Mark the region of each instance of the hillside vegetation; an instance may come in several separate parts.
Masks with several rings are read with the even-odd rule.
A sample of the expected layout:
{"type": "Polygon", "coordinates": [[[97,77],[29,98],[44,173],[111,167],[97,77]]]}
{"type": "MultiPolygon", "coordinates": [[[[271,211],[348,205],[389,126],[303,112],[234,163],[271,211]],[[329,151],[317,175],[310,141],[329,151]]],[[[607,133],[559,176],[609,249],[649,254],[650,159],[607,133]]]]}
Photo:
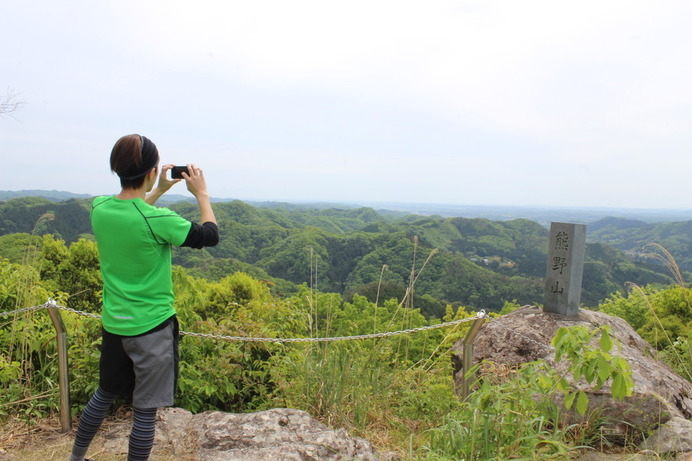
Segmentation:
{"type": "MultiPolygon", "coordinates": [[[[449,349],[466,335],[471,322],[431,329],[443,322],[473,320],[473,311],[483,308],[510,312],[523,302],[541,302],[547,230],[527,219],[502,222],[478,219],[385,215],[370,209],[257,208],[241,202],[214,204],[222,231],[222,244],[207,251],[178,250],[173,275],[177,311],[183,331],[234,337],[312,339],[304,342],[243,342],[184,335],[181,345],[180,377],[176,405],[194,412],[213,410],[243,412],[278,407],[303,409],[332,427],[342,427],[375,443],[380,449],[397,451],[403,459],[436,460],[536,459],[566,459],[583,445],[599,448],[601,424],[596,416],[587,414],[584,423],[569,424],[559,403],[577,392],[565,386],[559,373],[536,361],[482,382],[464,402],[455,395],[449,349]],[[315,339],[417,330],[413,333],[328,343],[315,339]]],[[[53,203],[37,198],[22,198],[0,204],[0,313],[43,304],[51,297],[61,306],[99,314],[101,282],[96,244],[90,234],[87,199],[53,203]]],[[[673,279],[659,271],[663,266],[643,266],[609,245],[588,244],[584,294],[595,299],[594,307],[627,320],[684,377],[691,380],[692,290],[683,284],[660,286],[673,279]],[[625,281],[642,285],[626,291],[625,281]]],[[[57,412],[59,399],[55,332],[45,311],[34,310],[0,316],[0,422],[11,418],[34,423],[57,412]]],[[[77,416],[98,384],[100,324],[96,319],[65,312],[63,316],[68,332],[72,411],[77,416]]],[[[582,331],[562,332],[573,370],[593,370],[598,360],[598,374],[629,379],[628,368],[610,363],[607,350],[590,350],[591,338],[582,331]]],[[[171,207],[195,220],[196,206],[182,202],[171,207]]],[[[646,433],[635,433],[624,444],[634,446],[646,433]]],[[[578,412],[586,404],[579,399],[575,405],[578,412]]]]}
{"type": "Polygon", "coordinates": [[[618,218],[606,218],[589,225],[589,240],[601,242],[618,249],[635,258],[642,260],[652,260],[652,250],[649,244],[653,242],[665,248],[675,259],[680,268],[684,271],[688,272],[692,271],[692,221],[649,223],[637,220],[618,218]]]}
{"type": "MultiPolygon", "coordinates": [[[[583,424],[570,424],[562,418],[566,413],[557,403],[576,392],[563,384],[561,374],[535,361],[510,372],[499,369],[493,382],[485,381],[463,402],[454,393],[449,347],[466,335],[470,323],[395,336],[380,336],[356,341],[283,343],[227,341],[184,335],[181,345],[180,377],[176,405],[194,412],[213,410],[243,412],[278,407],[303,409],[332,427],[343,427],[385,449],[398,451],[404,459],[443,460],[531,459],[540,450],[541,459],[565,459],[580,446],[599,447],[600,421],[591,415],[583,424]],[[538,403],[535,395],[546,396],[538,403]]],[[[303,283],[293,295],[273,295],[269,284],[238,271],[217,280],[201,279],[179,265],[173,272],[176,295],[176,310],[184,331],[225,336],[260,338],[324,338],[410,330],[454,320],[473,320],[469,308],[446,306],[442,319],[428,318],[414,302],[383,297],[376,303],[356,294],[349,302],[339,294],[312,290],[303,283]]],[[[50,297],[61,305],[91,313],[100,313],[100,283],[95,242],[83,238],[69,245],[48,235],[41,237],[13,233],[14,243],[23,248],[22,264],[0,258],[0,312],[42,304],[50,297]]],[[[48,315],[38,309],[0,318],[0,421],[12,418],[34,423],[58,410],[58,374],[55,334],[48,315]]],[[[613,294],[598,308],[628,320],[683,377],[690,378],[692,324],[691,289],[682,286],[648,287],[625,294],[613,294]]],[[[78,415],[98,383],[100,321],[71,313],[62,313],[68,333],[72,412],[78,415]]],[[[597,357],[599,371],[628,378],[628,367],[608,363],[608,352],[589,350],[590,336],[578,331],[564,333],[574,370],[593,370],[593,357],[597,357]]],[[[628,443],[635,445],[646,433],[634,433],[628,443]]],[[[503,313],[520,306],[506,302],[503,313]]],[[[577,410],[586,404],[579,400],[577,410]]]]}
{"type": "MultiPolygon", "coordinates": [[[[173,262],[186,268],[194,275],[216,281],[238,270],[271,283],[275,293],[296,293],[298,284],[306,284],[321,291],[340,293],[348,299],[360,293],[370,300],[394,298],[401,299],[411,281],[411,273],[423,270],[416,283],[415,300],[427,316],[442,317],[447,303],[498,312],[505,303],[541,304],[547,253],[547,229],[530,220],[493,221],[481,218],[448,218],[411,215],[386,215],[369,208],[347,209],[308,209],[279,205],[275,208],[255,207],[239,201],[214,203],[221,230],[221,243],[216,247],[204,250],[176,249],[173,262]]],[[[0,253],[15,262],[22,251],[19,244],[30,236],[50,235],[69,244],[82,238],[91,239],[89,219],[90,199],[72,199],[60,202],[24,197],[0,203],[0,253]]],[[[662,265],[631,257],[610,245],[588,243],[586,256],[582,300],[585,306],[595,306],[612,292],[624,290],[626,281],[642,285],[671,282],[662,265]]],[[[179,202],[169,207],[190,219],[198,219],[196,204],[179,202]]]]}

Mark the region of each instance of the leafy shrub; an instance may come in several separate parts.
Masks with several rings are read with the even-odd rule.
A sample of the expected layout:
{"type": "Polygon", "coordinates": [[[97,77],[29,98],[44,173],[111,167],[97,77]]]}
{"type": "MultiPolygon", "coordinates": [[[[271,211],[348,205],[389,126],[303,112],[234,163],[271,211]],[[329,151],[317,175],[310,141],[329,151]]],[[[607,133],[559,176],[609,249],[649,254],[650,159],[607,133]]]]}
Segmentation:
{"type": "MultiPolygon", "coordinates": [[[[522,365],[516,370],[505,374],[505,379],[495,380],[486,378],[498,373],[483,373],[486,377],[479,380],[477,389],[468,396],[459,410],[449,414],[441,426],[429,431],[430,441],[422,450],[427,459],[443,460],[528,459],[567,459],[573,443],[571,428],[563,423],[560,410],[552,396],[558,393],[565,393],[564,403],[567,408],[574,406],[581,415],[585,414],[588,399],[583,392],[573,390],[555,370],[547,366],[543,360],[522,365]]],[[[578,380],[583,377],[589,382],[597,381],[597,387],[602,386],[608,378],[614,380],[610,391],[616,399],[631,394],[632,383],[628,364],[621,359],[608,354],[612,344],[607,326],[591,331],[584,327],[560,328],[553,339],[558,361],[565,357],[569,360],[569,372],[578,380]],[[588,345],[596,335],[600,335],[599,347],[595,349],[588,345]]],[[[470,369],[467,376],[475,376],[480,366],[470,369]]],[[[492,368],[495,364],[484,364],[492,368]]]]}
{"type": "Polygon", "coordinates": [[[692,354],[690,337],[692,337],[692,289],[681,285],[676,285],[665,287],[655,286],[639,287],[632,284],[632,290],[625,295],[619,293],[611,296],[606,302],[599,306],[600,311],[625,319],[647,342],[660,351],[660,357],[679,374],[688,380],[692,382],[692,370],[690,366],[692,354]]]}

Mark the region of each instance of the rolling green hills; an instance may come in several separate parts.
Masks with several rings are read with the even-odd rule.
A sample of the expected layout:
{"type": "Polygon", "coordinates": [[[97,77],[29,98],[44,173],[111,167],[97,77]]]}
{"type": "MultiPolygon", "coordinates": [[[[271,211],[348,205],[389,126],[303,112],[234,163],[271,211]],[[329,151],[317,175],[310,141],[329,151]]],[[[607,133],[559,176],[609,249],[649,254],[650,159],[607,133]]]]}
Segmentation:
{"type": "MultiPolygon", "coordinates": [[[[427,315],[441,317],[447,304],[497,311],[509,300],[522,304],[541,304],[547,253],[547,228],[525,218],[503,221],[474,218],[388,214],[369,208],[314,208],[285,205],[256,207],[240,201],[214,203],[222,239],[218,246],[200,251],[176,249],[173,262],[200,276],[214,281],[239,270],[266,281],[278,292],[295,292],[299,284],[307,284],[325,292],[339,293],[348,298],[361,293],[370,299],[401,298],[414,279],[416,303],[427,315]]],[[[627,231],[640,233],[644,229],[657,229],[649,235],[675,244],[669,250],[683,253],[691,248],[685,243],[692,223],[643,224],[610,220],[589,228],[582,301],[586,306],[593,306],[613,292],[623,290],[626,282],[642,284],[671,282],[665,268],[630,253],[636,239],[627,236],[627,231]]],[[[36,197],[21,197],[0,203],[0,236],[0,256],[11,257],[14,253],[10,247],[10,234],[53,235],[69,243],[83,237],[90,238],[89,210],[90,199],[75,198],[58,202],[36,197]]],[[[196,204],[187,202],[170,204],[171,209],[192,220],[199,218],[196,204]]]]}
{"type": "Polygon", "coordinates": [[[605,218],[590,225],[587,238],[592,241],[597,241],[621,250],[631,256],[644,260],[653,260],[651,243],[657,244],[668,250],[683,271],[692,271],[692,221],[648,223],[642,221],[618,218],[605,218]]]}

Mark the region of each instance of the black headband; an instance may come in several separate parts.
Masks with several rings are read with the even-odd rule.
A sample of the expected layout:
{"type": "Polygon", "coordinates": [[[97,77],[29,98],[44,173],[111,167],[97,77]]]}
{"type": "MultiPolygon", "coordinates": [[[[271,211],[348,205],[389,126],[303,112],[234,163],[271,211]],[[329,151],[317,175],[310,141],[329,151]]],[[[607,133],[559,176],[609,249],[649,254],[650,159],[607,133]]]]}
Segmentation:
{"type": "Polygon", "coordinates": [[[133,165],[125,171],[116,173],[121,179],[130,180],[144,176],[153,168],[157,165],[159,158],[158,151],[154,143],[144,136],[140,135],[141,141],[141,160],[139,164],[133,165]]]}

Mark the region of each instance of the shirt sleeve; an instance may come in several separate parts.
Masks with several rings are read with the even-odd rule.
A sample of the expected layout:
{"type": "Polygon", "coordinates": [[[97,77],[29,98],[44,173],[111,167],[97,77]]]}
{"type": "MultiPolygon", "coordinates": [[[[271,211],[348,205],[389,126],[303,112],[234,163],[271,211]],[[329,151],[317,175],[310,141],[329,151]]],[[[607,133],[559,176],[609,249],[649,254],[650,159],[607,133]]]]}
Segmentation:
{"type": "Polygon", "coordinates": [[[168,243],[177,246],[181,246],[189,233],[192,223],[189,221],[175,214],[160,214],[156,216],[152,216],[147,219],[148,224],[159,244],[168,243]]]}
{"type": "Polygon", "coordinates": [[[193,223],[185,240],[181,246],[186,247],[190,247],[199,249],[203,247],[214,246],[218,244],[219,240],[219,233],[218,226],[212,222],[206,222],[202,225],[193,223]]]}

